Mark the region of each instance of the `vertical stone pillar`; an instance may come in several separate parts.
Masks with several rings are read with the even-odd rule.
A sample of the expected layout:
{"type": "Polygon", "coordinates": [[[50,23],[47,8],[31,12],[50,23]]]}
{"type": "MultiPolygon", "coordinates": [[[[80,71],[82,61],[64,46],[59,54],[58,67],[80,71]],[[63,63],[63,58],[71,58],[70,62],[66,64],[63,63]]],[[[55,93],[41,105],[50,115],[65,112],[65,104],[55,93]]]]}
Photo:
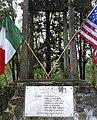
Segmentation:
{"type": "MultiPolygon", "coordinates": [[[[69,54],[68,49],[67,49],[64,54],[64,78],[67,79],[71,76],[69,76],[70,72],[69,67],[70,66],[69,61],[69,54]]],[[[68,43],[68,38],[67,25],[67,12],[65,11],[63,11],[63,18],[64,26],[63,31],[64,45],[64,49],[68,43]]]]}
{"type": "MultiPolygon", "coordinates": [[[[33,50],[34,46],[33,33],[33,9],[32,8],[28,8],[30,9],[30,13],[28,14],[30,14],[29,19],[29,44],[33,51],[35,50],[33,50]]],[[[29,58],[28,62],[29,60],[28,65],[28,79],[34,79],[34,57],[30,50],[28,50],[29,54],[29,58]]],[[[32,4],[32,0],[29,0],[29,4],[31,4],[31,7],[32,6],[31,2],[32,4]]],[[[30,6],[29,6],[29,7],[30,7],[30,6]]]]}
{"type": "MultiPolygon", "coordinates": [[[[78,79],[78,68],[77,55],[76,44],[76,40],[74,39],[70,45],[70,63],[71,75],[71,79],[78,79]]],[[[75,33],[75,18],[74,20],[75,16],[73,5],[72,7],[71,5],[68,9],[69,11],[69,19],[68,17],[69,21],[69,37],[72,38],[72,37],[75,33]]],[[[69,4],[70,3],[74,2],[72,0],[68,0],[69,4]]]]}
{"type": "MultiPolygon", "coordinates": [[[[20,80],[23,79],[27,79],[28,77],[27,78],[28,68],[28,52],[26,44],[24,42],[23,48],[22,46],[21,59],[20,72],[20,80]]],[[[25,40],[29,41],[28,40],[28,0],[24,0],[23,3],[23,33],[25,40]]]]}

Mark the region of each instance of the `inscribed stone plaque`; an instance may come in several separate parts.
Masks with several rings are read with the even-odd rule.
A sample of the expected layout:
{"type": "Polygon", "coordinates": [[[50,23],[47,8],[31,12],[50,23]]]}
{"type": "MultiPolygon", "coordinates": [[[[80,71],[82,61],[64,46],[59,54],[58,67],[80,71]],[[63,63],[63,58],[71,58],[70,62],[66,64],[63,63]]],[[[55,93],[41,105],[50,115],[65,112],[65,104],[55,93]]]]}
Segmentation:
{"type": "Polygon", "coordinates": [[[26,86],[25,95],[25,116],[34,117],[42,116],[45,117],[73,117],[73,113],[74,109],[73,104],[73,87],[71,86],[26,86]]]}

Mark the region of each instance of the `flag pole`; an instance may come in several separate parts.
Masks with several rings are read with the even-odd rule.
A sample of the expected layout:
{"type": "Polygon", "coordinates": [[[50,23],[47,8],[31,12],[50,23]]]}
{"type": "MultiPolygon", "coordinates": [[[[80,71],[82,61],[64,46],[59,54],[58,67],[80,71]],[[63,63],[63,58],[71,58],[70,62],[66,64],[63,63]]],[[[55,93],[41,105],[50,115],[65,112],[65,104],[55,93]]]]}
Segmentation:
{"type": "Polygon", "coordinates": [[[42,68],[47,76],[48,79],[51,79],[49,75],[46,71],[43,65],[39,60],[37,56],[36,56],[34,52],[28,43],[26,39],[25,42],[27,46],[35,58],[42,68]]]}
{"type": "Polygon", "coordinates": [[[57,63],[60,59],[69,46],[73,40],[77,33],[78,32],[76,32],[69,41],[68,43],[59,57],[56,61],[50,72],[48,73],[48,77],[49,76],[55,67],[57,63]]]}

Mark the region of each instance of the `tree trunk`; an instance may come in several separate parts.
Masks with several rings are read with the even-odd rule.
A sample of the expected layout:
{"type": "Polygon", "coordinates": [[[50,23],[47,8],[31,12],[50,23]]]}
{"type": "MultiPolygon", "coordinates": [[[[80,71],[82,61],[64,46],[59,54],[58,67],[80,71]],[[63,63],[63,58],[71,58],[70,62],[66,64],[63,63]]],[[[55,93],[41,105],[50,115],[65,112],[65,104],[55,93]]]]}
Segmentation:
{"type": "MultiPolygon", "coordinates": [[[[78,79],[78,69],[77,56],[76,46],[76,42],[75,39],[74,39],[71,44],[70,47],[70,63],[71,75],[71,79],[78,79]]],[[[70,7],[69,8],[69,36],[70,38],[74,35],[75,31],[75,22],[74,24],[75,19],[73,18],[75,18],[74,13],[74,8],[70,7]]],[[[72,0],[68,0],[70,4],[71,1],[72,0]]]]}

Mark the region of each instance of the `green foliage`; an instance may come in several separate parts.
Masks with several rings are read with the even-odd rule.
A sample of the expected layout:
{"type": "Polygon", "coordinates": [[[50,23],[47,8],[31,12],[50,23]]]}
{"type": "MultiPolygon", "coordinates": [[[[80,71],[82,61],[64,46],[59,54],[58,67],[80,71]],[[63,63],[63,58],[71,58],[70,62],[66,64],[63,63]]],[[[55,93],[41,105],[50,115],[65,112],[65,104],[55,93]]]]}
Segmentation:
{"type": "Polygon", "coordinates": [[[97,83],[97,69],[94,63],[93,64],[93,60],[90,59],[86,65],[86,79],[92,83],[93,81],[93,77],[96,81],[96,85],[97,83]]]}
{"type": "Polygon", "coordinates": [[[11,73],[9,63],[7,66],[6,64],[4,75],[3,73],[1,77],[0,75],[0,86],[2,87],[7,86],[14,81],[12,79],[12,74],[11,73]]]}
{"type": "MultiPolygon", "coordinates": [[[[64,71],[62,69],[60,70],[56,68],[55,71],[54,69],[51,75],[53,77],[50,77],[54,80],[63,80],[64,78],[64,71]]],[[[34,75],[35,79],[43,79],[41,80],[46,79],[46,76],[44,72],[41,68],[37,68],[36,70],[35,68],[34,75]]]]}
{"type": "Polygon", "coordinates": [[[62,70],[57,70],[59,71],[53,72],[52,76],[53,80],[63,80],[64,78],[64,71],[62,70]]]}
{"type": "Polygon", "coordinates": [[[91,0],[85,0],[87,1],[83,0],[77,0],[79,1],[75,0],[74,0],[73,5],[74,6],[76,11],[84,14],[90,13],[89,12],[91,9],[91,0]]]}
{"type": "Polygon", "coordinates": [[[35,79],[43,79],[44,78],[45,80],[46,75],[45,77],[44,71],[40,68],[36,68],[34,72],[34,75],[35,79]]]}
{"type": "Polygon", "coordinates": [[[91,81],[92,83],[92,71],[93,61],[91,60],[90,59],[86,65],[86,79],[91,81]]]}
{"type": "Polygon", "coordinates": [[[4,15],[2,16],[8,15],[12,15],[13,12],[15,12],[12,6],[12,2],[16,0],[0,0],[0,15],[4,15]]]}
{"type": "Polygon", "coordinates": [[[16,15],[15,10],[12,8],[14,8],[13,5],[13,1],[15,2],[15,0],[5,0],[0,0],[0,27],[2,25],[2,21],[4,16],[9,15],[13,17],[17,16],[16,15]]]}

